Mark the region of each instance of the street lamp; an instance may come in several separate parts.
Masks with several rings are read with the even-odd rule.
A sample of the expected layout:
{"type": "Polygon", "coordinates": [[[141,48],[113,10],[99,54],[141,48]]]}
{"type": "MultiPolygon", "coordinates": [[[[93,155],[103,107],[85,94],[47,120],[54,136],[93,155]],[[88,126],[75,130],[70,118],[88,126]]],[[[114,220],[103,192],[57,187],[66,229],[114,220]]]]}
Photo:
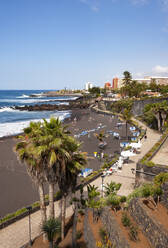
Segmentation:
{"type": "Polygon", "coordinates": [[[31,239],[31,220],[30,215],[32,208],[32,206],[27,206],[26,208],[29,212],[29,245],[32,246],[32,242],[33,243],[31,239]]]}
{"type": "Polygon", "coordinates": [[[104,181],[105,175],[103,174],[101,175],[102,181],[102,196],[103,198],[103,193],[104,185],[104,181]]]}

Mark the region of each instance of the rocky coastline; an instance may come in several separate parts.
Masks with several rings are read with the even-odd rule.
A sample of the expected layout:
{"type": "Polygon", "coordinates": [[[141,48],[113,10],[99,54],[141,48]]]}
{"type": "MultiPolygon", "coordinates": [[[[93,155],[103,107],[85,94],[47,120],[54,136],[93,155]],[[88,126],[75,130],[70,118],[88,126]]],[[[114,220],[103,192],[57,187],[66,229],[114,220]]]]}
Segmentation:
{"type": "Polygon", "coordinates": [[[90,104],[87,104],[84,103],[80,104],[71,104],[67,105],[61,104],[63,105],[49,104],[33,105],[17,106],[13,107],[13,109],[23,111],[51,111],[55,110],[60,111],[68,110],[79,109],[84,109],[89,108],[90,104]]]}
{"type": "MultiPolygon", "coordinates": [[[[51,111],[55,110],[60,111],[68,110],[81,109],[86,109],[90,107],[90,105],[94,103],[94,99],[85,99],[81,97],[75,100],[65,100],[63,101],[70,104],[54,104],[52,100],[52,104],[49,103],[45,104],[28,105],[22,106],[14,106],[13,109],[23,111],[51,111]]],[[[58,102],[57,100],[56,102],[58,102]]]]}

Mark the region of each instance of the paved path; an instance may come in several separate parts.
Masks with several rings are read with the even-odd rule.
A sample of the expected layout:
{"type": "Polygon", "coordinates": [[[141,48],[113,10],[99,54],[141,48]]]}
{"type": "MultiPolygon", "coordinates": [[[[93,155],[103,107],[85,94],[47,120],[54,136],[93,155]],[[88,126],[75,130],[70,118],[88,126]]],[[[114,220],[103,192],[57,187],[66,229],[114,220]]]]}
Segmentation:
{"type": "MultiPolygon", "coordinates": [[[[26,217],[16,222],[1,230],[0,231],[0,248],[19,248],[23,246],[25,244],[29,242],[29,221],[28,217],[26,217]]],[[[40,222],[41,218],[40,211],[34,212],[36,213],[31,214],[31,221],[32,235],[32,239],[33,239],[39,235],[41,231],[40,228],[40,222]]],[[[59,207],[60,201],[56,201],[58,202],[55,202],[55,215],[57,218],[60,214],[60,209],[59,207]]],[[[69,217],[72,215],[73,211],[71,206],[67,208],[67,217],[69,217]]],[[[48,211],[48,206],[47,208],[47,213],[48,211]]]]}
{"type": "MultiPolygon", "coordinates": [[[[158,133],[148,128],[147,129],[147,140],[142,139],[142,144],[141,153],[136,155],[135,157],[132,157],[132,161],[127,164],[124,164],[122,169],[121,172],[117,172],[110,176],[108,176],[104,179],[104,183],[110,182],[113,181],[122,183],[121,190],[120,188],[119,194],[122,195],[128,195],[133,190],[133,186],[135,181],[135,175],[132,174],[131,169],[132,168],[136,169],[136,164],[138,160],[144,156],[147,151],[149,151],[152,146],[159,140],[160,136],[158,133]]],[[[0,248],[19,248],[21,247],[29,241],[28,230],[28,217],[26,217],[21,220],[20,220],[13,224],[1,230],[0,231],[0,248]]],[[[39,235],[40,233],[40,211],[36,211],[38,212],[32,214],[31,216],[32,230],[32,239],[39,235]]],[[[55,202],[56,217],[59,216],[60,210],[59,206],[59,202],[55,202]]],[[[99,178],[92,183],[100,188],[102,182],[101,178],[99,178]]],[[[72,213],[72,209],[70,206],[67,210],[67,217],[68,217],[73,214],[72,213]]],[[[143,124],[139,122],[139,124],[145,128],[147,128],[143,124]]]]}
{"type": "MultiPolygon", "coordinates": [[[[145,141],[144,137],[141,142],[142,143],[141,152],[135,156],[134,157],[130,157],[130,159],[129,163],[125,164],[123,164],[122,170],[117,172],[115,172],[111,175],[104,178],[104,184],[111,183],[109,182],[113,181],[117,183],[121,183],[122,185],[118,193],[120,194],[118,195],[123,195],[127,196],[128,195],[133,191],[135,182],[135,174],[132,173],[131,168],[137,169],[136,168],[136,164],[138,161],[140,159],[147,153],[160,138],[162,136],[158,132],[151,129],[146,127],[144,124],[139,121],[135,120],[143,129],[146,129],[147,128],[147,138],[145,141]]],[[[101,192],[102,179],[100,178],[99,178],[97,180],[92,183],[94,185],[98,187],[101,192]]]]}

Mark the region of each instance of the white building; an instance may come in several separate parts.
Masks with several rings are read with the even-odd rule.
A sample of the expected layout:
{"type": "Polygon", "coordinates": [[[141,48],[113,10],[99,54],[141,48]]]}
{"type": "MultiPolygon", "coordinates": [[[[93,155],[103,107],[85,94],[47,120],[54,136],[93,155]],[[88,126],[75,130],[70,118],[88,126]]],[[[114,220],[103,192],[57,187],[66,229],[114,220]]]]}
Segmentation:
{"type": "Polygon", "coordinates": [[[168,77],[164,77],[154,76],[147,76],[142,79],[133,79],[135,80],[139,82],[139,83],[143,83],[144,82],[148,84],[150,84],[153,80],[157,83],[155,84],[168,85],[168,77]]]}
{"type": "Polygon", "coordinates": [[[92,88],[93,88],[93,83],[89,82],[88,81],[85,85],[85,90],[87,91],[92,88]]]}
{"type": "Polygon", "coordinates": [[[123,78],[118,78],[118,86],[119,90],[124,84],[123,83],[123,78]]]}
{"type": "Polygon", "coordinates": [[[143,83],[150,84],[151,82],[151,78],[140,78],[136,79],[132,79],[138,82],[139,83],[143,83]]]}

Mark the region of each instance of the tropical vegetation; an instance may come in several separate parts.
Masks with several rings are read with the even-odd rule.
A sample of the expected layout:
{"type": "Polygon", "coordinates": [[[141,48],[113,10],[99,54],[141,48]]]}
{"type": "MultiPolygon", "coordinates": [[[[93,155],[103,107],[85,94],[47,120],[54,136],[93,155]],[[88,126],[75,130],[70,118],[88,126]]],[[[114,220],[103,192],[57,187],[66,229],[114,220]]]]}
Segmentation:
{"type": "Polygon", "coordinates": [[[149,125],[154,128],[160,130],[158,131],[162,131],[163,129],[163,127],[166,123],[168,112],[168,108],[167,101],[163,101],[161,102],[149,104],[146,104],[144,110],[144,114],[143,118],[148,124],[149,125]]]}
{"type": "Polygon", "coordinates": [[[56,235],[57,233],[59,236],[61,229],[61,224],[59,220],[57,219],[52,218],[50,219],[49,219],[44,222],[43,223],[41,227],[42,231],[46,234],[49,242],[50,248],[53,248],[53,244],[54,238],[56,235]]]}

